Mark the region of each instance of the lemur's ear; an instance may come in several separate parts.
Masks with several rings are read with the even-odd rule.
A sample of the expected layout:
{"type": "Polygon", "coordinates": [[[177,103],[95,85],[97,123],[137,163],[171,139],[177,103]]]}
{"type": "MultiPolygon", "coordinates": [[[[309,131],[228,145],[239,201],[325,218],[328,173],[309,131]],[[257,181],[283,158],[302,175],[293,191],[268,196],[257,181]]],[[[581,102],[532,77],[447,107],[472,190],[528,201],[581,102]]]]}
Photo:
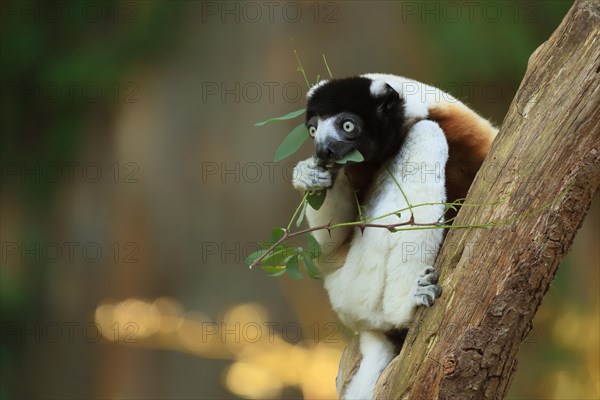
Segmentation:
{"type": "Polygon", "coordinates": [[[378,88],[377,98],[380,99],[380,104],[378,107],[378,113],[381,115],[388,113],[396,109],[401,102],[400,94],[392,88],[389,84],[383,83],[379,89],[378,88]]]}

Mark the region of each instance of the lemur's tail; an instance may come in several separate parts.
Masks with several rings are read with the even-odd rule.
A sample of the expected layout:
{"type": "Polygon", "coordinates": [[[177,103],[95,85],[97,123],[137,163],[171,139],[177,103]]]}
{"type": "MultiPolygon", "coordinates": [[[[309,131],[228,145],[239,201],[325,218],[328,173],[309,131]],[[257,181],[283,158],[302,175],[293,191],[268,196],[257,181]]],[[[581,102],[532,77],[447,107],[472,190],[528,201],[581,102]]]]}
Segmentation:
{"type": "MultiPolygon", "coordinates": [[[[359,365],[358,369],[345,387],[338,388],[338,394],[340,399],[349,400],[365,400],[372,399],[377,380],[385,368],[397,354],[395,350],[397,346],[389,339],[387,334],[371,331],[364,331],[359,333],[360,350],[362,358],[359,365]]],[[[401,335],[400,330],[392,335],[397,338],[401,335]]],[[[406,337],[406,333],[404,333],[404,338],[406,337]]]]}

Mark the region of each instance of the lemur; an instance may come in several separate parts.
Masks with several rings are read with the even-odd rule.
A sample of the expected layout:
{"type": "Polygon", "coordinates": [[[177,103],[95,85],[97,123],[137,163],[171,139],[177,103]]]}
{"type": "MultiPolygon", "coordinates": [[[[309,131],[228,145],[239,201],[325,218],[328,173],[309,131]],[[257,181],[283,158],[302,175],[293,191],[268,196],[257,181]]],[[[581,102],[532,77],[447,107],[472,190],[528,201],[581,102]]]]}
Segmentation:
{"type": "MultiPolygon", "coordinates": [[[[307,207],[306,218],[311,227],[359,220],[357,201],[361,208],[363,221],[386,215],[375,221],[379,224],[395,224],[400,223],[431,224],[449,217],[444,203],[464,198],[497,133],[494,126],[454,97],[434,87],[403,77],[386,74],[366,74],[360,76],[322,81],[313,86],[307,94],[306,125],[315,145],[315,155],[297,164],[294,172],[293,187],[303,191],[327,190],[325,201],[318,210],[307,207]],[[364,157],[364,162],[342,165],[335,163],[353,150],[358,150],[364,157]],[[424,203],[434,203],[426,206],[416,206],[424,203]]],[[[314,231],[313,235],[320,245],[334,250],[331,258],[317,263],[324,280],[324,285],[334,310],[343,323],[358,333],[362,359],[359,367],[342,394],[342,383],[338,380],[338,393],[342,399],[371,399],[378,376],[399,351],[394,340],[403,337],[419,306],[430,307],[441,294],[437,272],[432,268],[444,236],[443,229],[403,230],[396,232],[378,228],[349,227],[337,229],[314,231]]]]}

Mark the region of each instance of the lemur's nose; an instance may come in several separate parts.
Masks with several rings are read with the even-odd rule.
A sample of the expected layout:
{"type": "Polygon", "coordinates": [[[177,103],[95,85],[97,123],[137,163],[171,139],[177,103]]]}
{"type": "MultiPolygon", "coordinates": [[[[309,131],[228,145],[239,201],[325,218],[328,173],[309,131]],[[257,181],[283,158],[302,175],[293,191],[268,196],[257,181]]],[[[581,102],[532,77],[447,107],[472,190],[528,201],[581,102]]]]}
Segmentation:
{"type": "Polygon", "coordinates": [[[316,145],[316,154],[319,159],[323,161],[332,161],[334,153],[330,141],[328,141],[324,143],[320,143],[316,145]]]}

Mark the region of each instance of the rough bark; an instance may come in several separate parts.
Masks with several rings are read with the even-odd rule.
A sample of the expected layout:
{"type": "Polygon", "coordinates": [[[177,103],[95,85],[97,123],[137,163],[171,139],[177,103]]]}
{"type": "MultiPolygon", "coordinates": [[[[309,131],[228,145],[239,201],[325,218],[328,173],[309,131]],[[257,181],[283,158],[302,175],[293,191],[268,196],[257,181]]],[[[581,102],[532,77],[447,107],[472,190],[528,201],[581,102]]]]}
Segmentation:
{"type": "MultiPolygon", "coordinates": [[[[494,206],[463,207],[454,225],[476,224],[518,218],[513,222],[488,228],[450,229],[436,263],[436,270],[442,271],[441,282],[445,292],[432,308],[418,313],[400,355],[394,359],[379,379],[375,397],[381,399],[495,399],[505,397],[515,368],[518,349],[530,330],[535,313],[588,210],[600,183],[600,3],[596,0],[578,0],[548,41],[538,48],[530,58],[527,71],[498,136],[469,193],[467,203],[485,204],[502,201],[494,206]]],[[[356,343],[350,343],[340,365],[340,381],[347,381],[359,358],[356,343]]]]}

